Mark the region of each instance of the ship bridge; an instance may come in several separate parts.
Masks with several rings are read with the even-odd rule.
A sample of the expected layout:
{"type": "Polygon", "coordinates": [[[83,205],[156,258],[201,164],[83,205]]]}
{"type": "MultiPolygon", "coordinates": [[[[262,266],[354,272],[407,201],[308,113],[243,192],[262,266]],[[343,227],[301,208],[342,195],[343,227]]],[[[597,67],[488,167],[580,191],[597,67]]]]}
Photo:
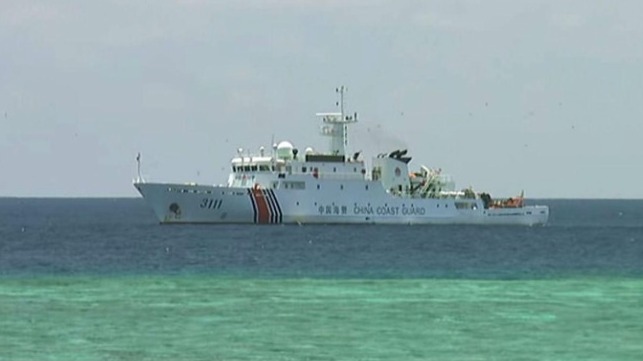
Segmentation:
{"type": "Polygon", "coordinates": [[[347,159],[343,156],[322,154],[308,154],[303,157],[284,158],[261,156],[257,157],[247,156],[233,158],[231,162],[231,171],[228,181],[229,186],[247,187],[260,186],[264,188],[279,188],[280,180],[312,181],[321,180],[364,180],[366,176],[366,166],[363,160],[357,158],[357,154],[352,158],[347,159]]]}

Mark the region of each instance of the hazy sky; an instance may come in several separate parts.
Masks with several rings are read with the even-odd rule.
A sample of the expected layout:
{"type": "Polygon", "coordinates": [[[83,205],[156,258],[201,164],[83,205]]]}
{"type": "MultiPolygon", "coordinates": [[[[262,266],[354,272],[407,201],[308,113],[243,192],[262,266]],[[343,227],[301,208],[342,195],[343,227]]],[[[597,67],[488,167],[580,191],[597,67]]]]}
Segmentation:
{"type": "Polygon", "coordinates": [[[315,112],[334,111],[336,85],[347,85],[347,109],[359,112],[361,121],[352,130],[351,149],[372,153],[408,147],[414,169],[422,164],[440,168],[454,177],[459,186],[509,196],[524,189],[528,197],[596,197],[643,198],[643,2],[637,0],[467,1],[289,0],[203,1],[197,0],[111,1],[1,0],[0,9],[0,196],[137,196],[131,182],[136,175],[136,153],[142,152],[143,170],[147,180],[210,183],[224,183],[237,147],[255,149],[286,138],[299,148],[326,149],[326,139],[319,136],[315,112]]]}

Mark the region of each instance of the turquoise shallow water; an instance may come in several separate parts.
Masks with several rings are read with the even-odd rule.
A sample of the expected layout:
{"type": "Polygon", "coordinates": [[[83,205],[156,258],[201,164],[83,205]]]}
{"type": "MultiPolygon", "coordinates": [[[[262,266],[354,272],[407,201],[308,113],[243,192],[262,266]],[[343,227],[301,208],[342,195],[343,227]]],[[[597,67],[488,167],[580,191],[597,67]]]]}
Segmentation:
{"type": "Polygon", "coordinates": [[[9,278],[0,280],[0,359],[5,360],[483,360],[640,360],[643,351],[643,281],[637,279],[486,280],[412,279],[256,279],[201,276],[134,276],[90,277],[82,276],[9,278]]]}

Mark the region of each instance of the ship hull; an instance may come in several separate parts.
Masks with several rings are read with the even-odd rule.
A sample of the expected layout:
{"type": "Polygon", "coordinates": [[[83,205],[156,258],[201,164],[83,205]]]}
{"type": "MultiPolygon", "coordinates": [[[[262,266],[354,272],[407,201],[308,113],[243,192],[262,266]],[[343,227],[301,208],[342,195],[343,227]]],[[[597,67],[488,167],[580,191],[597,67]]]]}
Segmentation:
{"type": "Polygon", "coordinates": [[[296,190],[193,185],[166,183],[147,183],[139,182],[134,184],[161,223],[268,224],[467,224],[492,225],[543,225],[547,223],[549,212],[548,206],[528,206],[513,208],[493,208],[485,209],[480,199],[470,200],[418,198],[406,198],[389,194],[375,182],[366,181],[353,187],[341,185],[325,184],[323,189],[309,190],[296,190]]]}

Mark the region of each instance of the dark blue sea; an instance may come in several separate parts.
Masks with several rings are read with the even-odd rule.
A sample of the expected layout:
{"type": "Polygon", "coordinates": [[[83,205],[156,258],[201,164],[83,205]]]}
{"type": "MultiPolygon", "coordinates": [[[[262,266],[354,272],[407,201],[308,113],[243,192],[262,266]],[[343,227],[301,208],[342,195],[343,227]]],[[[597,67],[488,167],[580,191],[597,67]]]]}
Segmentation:
{"type": "Polygon", "coordinates": [[[550,222],[546,227],[430,226],[349,226],[281,225],[277,226],[193,225],[184,226],[160,225],[141,199],[28,199],[0,198],[0,274],[7,276],[23,275],[132,274],[220,274],[265,277],[397,277],[461,278],[488,279],[544,278],[566,275],[642,277],[643,273],[643,200],[544,200],[537,202],[551,206],[550,222]]]}
{"type": "Polygon", "coordinates": [[[534,203],[550,205],[550,223],[543,227],[492,226],[268,225],[160,225],[142,199],[44,199],[0,198],[0,360],[165,360],[341,360],[435,359],[446,360],[641,360],[643,350],[643,200],[540,200],[534,203]]]}

